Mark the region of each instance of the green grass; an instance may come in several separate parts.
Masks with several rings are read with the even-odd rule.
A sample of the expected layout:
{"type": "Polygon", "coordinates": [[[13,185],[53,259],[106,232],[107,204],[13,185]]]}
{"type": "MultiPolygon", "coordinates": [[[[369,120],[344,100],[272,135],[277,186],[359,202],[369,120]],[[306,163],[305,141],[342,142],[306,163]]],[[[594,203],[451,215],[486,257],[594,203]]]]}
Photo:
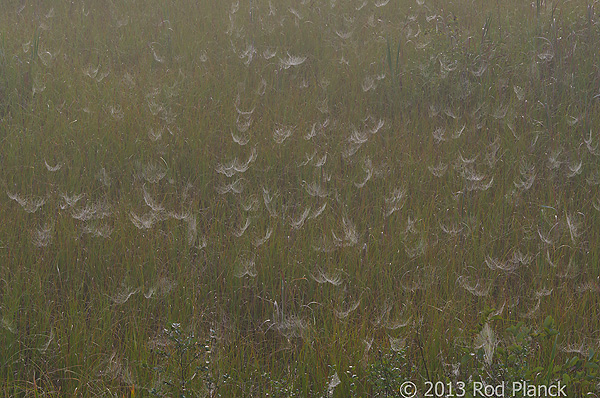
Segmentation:
{"type": "Polygon", "coordinates": [[[594,352],[599,347],[600,237],[600,25],[595,3],[578,0],[560,2],[408,1],[269,1],[235,2],[130,0],[121,2],[5,2],[0,18],[0,293],[0,396],[149,396],[169,376],[189,386],[187,395],[238,396],[389,396],[401,380],[413,380],[423,393],[424,381],[497,380],[498,374],[551,382],[561,375],[550,367],[578,357],[568,368],[570,397],[599,391],[594,352]],[[210,363],[188,385],[172,358],[160,353],[173,323],[179,324],[181,336],[195,336],[187,349],[210,343],[210,363]],[[477,342],[487,323],[495,334],[499,353],[487,364],[477,342]],[[549,314],[556,323],[557,340],[546,327],[549,314]],[[577,374],[583,368],[591,373],[586,385],[577,374]]]}

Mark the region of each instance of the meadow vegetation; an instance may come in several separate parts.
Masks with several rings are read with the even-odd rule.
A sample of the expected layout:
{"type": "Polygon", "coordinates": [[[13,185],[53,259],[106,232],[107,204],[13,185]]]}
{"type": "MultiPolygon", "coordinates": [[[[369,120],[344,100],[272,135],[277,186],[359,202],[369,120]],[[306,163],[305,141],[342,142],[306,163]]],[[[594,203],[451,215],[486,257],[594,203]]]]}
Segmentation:
{"type": "Polygon", "coordinates": [[[595,1],[287,0],[206,1],[202,0],[47,1],[5,0],[0,19],[0,395],[15,397],[113,396],[338,397],[399,396],[402,381],[415,381],[422,397],[426,382],[528,380],[534,383],[565,382],[571,397],[600,395],[597,350],[600,344],[600,12],[595,1]]]}

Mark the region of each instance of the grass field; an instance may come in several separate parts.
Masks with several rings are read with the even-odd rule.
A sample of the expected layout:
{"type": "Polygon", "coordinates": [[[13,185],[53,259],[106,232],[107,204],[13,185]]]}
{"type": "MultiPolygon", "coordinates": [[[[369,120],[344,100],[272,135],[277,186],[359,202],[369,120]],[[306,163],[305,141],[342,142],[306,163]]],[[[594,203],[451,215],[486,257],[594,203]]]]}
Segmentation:
{"type": "Polygon", "coordinates": [[[472,383],[527,380],[532,384],[564,383],[569,397],[600,396],[600,125],[600,11],[593,1],[285,0],[205,1],[190,0],[6,1],[0,14],[0,270],[0,395],[7,397],[185,396],[260,397],[347,397],[402,396],[405,380],[415,382],[421,398],[436,381],[441,397],[465,383],[465,396],[477,396],[472,383]]]}

